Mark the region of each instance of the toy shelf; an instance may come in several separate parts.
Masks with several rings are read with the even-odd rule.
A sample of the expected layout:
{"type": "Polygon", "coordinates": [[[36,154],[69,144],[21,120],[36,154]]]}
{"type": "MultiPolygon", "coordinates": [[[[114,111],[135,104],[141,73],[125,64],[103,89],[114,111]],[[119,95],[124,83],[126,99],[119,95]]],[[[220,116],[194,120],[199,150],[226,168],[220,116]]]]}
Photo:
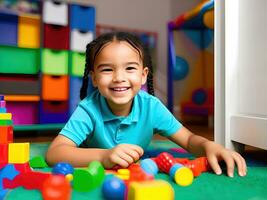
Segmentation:
{"type": "Polygon", "coordinates": [[[14,131],[33,131],[37,130],[39,131],[48,130],[52,130],[59,129],[63,128],[64,124],[65,123],[59,123],[55,124],[40,124],[24,125],[14,125],[14,131]]]}

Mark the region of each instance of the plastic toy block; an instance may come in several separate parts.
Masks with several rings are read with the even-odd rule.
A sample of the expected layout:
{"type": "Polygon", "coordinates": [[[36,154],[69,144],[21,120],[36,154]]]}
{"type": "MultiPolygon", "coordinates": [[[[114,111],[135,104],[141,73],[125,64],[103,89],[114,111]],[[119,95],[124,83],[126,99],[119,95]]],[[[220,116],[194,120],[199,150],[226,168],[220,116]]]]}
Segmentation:
{"type": "Polygon", "coordinates": [[[87,170],[81,169],[75,169],[73,175],[73,180],[72,185],[74,190],[81,192],[86,192],[92,190],[94,186],[92,183],[93,183],[93,177],[87,170]]]}
{"type": "Polygon", "coordinates": [[[154,176],[150,174],[145,173],[145,171],[139,166],[141,165],[135,164],[131,164],[128,168],[130,172],[130,179],[126,181],[127,183],[130,182],[135,181],[139,182],[140,181],[153,180],[154,178],[154,176]]]}
{"type": "Polygon", "coordinates": [[[8,162],[8,144],[0,144],[0,164],[7,164],[8,162]]]}
{"type": "Polygon", "coordinates": [[[106,179],[105,180],[103,184],[101,189],[103,197],[108,200],[109,199],[123,200],[125,196],[126,190],[126,186],[124,182],[120,179],[116,177],[110,177],[106,179]]]}
{"type": "Polygon", "coordinates": [[[0,108],[5,108],[6,106],[6,101],[4,100],[0,100],[0,108]]]}
{"type": "Polygon", "coordinates": [[[4,101],[5,100],[4,95],[0,94],[0,101],[4,101]]]}
{"type": "Polygon", "coordinates": [[[45,161],[44,157],[40,156],[37,156],[29,160],[30,167],[35,168],[44,168],[48,167],[47,163],[45,161]]]}
{"type": "Polygon", "coordinates": [[[9,143],[8,152],[8,163],[25,163],[29,161],[30,144],[28,143],[9,143]]]}
{"type": "Polygon", "coordinates": [[[0,113],[6,113],[7,112],[6,108],[1,108],[0,106],[0,113]]]}
{"type": "Polygon", "coordinates": [[[13,127],[11,126],[0,126],[0,144],[7,143],[12,143],[13,141],[13,127]]]}
{"type": "Polygon", "coordinates": [[[12,120],[0,120],[0,126],[7,125],[13,125],[13,124],[12,120]]]}
{"type": "Polygon", "coordinates": [[[115,176],[123,180],[129,180],[130,176],[130,171],[127,169],[118,169],[116,175],[115,176]]]}
{"type": "Polygon", "coordinates": [[[8,189],[4,186],[3,181],[6,180],[11,180],[15,178],[19,173],[15,168],[13,164],[8,164],[0,170],[0,190],[4,189],[8,189]]]}
{"type": "Polygon", "coordinates": [[[176,163],[178,163],[182,164],[187,167],[191,169],[195,177],[199,176],[202,172],[206,172],[210,170],[210,166],[206,157],[200,157],[193,160],[191,160],[183,158],[175,158],[176,163]]]}
{"type": "Polygon", "coordinates": [[[154,180],[154,181],[134,182],[130,183],[128,193],[128,200],[148,200],[146,199],[160,200],[164,199],[165,200],[173,200],[174,198],[174,191],[172,187],[168,182],[161,180],[154,180]]]}
{"type": "Polygon", "coordinates": [[[51,176],[53,176],[49,173],[39,172],[35,171],[32,171],[28,172],[22,173],[16,176],[13,180],[5,179],[3,180],[3,184],[4,188],[12,189],[18,187],[22,186],[23,187],[26,189],[35,189],[42,190],[44,181],[51,176]]]}
{"type": "Polygon", "coordinates": [[[155,160],[156,164],[157,162],[158,168],[161,169],[159,170],[168,174],[170,169],[176,162],[173,156],[170,154],[166,152],[163,152],[157,156],[155,160]]]}
{"type": "Polygon", "coordinates": [[[32,171],[32,168],[31,170],[30,166],[28,162],[20,164],[13,164],[16,170],[21,173],[24,173],[32,171]]]}
{"type": "Polygon", "coordinates": [[[0,120],[11,120],[12,118],[12,114],[10,113],[0,113],[0,120]]]}
{"type": "Polygon", "coordinates": [[[105,174],[105,170],[103,166],[100,162],[96,161],[92,161],[94,162],[90,162],[87,170],[93,177],[94,183],[94,187],[99,187],[97,186],[101,185],[104,180],[105,174]]]}
{"type": "Polygon", "coordinates": [[[59,175],[53,175],[49,177],[44,181],[42,191],[42,196],[44,200],[70,200],[71,198],[71,186],[69,182],[63,176],[59,175]]]}
{"type": "Polygon", "coordinates": [[[8,190],[3,189],[5,190],[0,190],[0,200],[3,200],[8,192],[8,190]]]}

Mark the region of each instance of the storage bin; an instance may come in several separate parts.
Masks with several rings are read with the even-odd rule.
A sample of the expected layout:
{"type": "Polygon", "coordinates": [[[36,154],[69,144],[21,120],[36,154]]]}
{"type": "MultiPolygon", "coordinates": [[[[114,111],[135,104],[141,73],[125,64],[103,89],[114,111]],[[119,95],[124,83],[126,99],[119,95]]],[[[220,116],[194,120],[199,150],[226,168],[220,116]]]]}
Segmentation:
{"type": "Polygon", "coordinates": [[[0,92],[1,94],[10,95],[39,95],[39,89],[40,87],[38,77],[28,77],[8,76],[0,76],[0,92]]]}
{"type": "Polygon", "coordinates": [[[68,99],[69,95],[69,90],[68,92],[69,84],[69,77],[64,75],[65,76],[57,76],[47,75],[43,75],[42,78],[42,100],[57,101],[65,101],[68,99]]]}
{"type": "Polygon", "coordinates": [[[71,75],[75,76],[82,77],[84,73],[85,63],[85,55],[84,53],[72,52],[71,51],[70,73],[71,75]]]}
{"type": "Polygon", "coordinates": [[[90,31],[94,32],[95,30],[95,8],[93,7],[84,6],[73,4],[71,5],[70,6],[70,25],[71,29],[76,29],[84,31],[90,31]]]}
{"type": "Polygon", "coordinates": [[[68,24],[68,7],[67,3],[63,2],[48,0],[47,0],[43,2],[43,19],[44,23],[51,24],[67,26],[68,24]]]}
{"type": "Polygon", "coordinates": [[[41,124],[52,123],[66,123],[69,117],[68,110],[68,102],[66,101],[41,101],[39,106],[40,114],[39,120],[41,124]]]}
{"type": "Polygon", "coordinates": [[[42,73],[54,75],[64,75],[68,74],[68,51],[60,50],[62,51],[57,50],[47,49],[42,49],[42,67],[41,69],[42,73]]]}
{"type": "Polygon", "coordinates": [[[32,48],[39,48],[40,46],[40,17],[35,15],[20,15],[18,21],[18,45],[19,47],[32,48]]]}
{"type": "Polygon", "coordinates": [[[91,31],[86,31],[88,32],[77,30],[79,29],[74,29],[72,30],[71,31],[71,40],[70,49],[73,51],[81,52],[85,53],[86,49],[86,45],[92,41],[94,37],[94,33],[91,31]]]}
{"type": "Polygon", "coordinates": [[[39,56],[40,54],[39,49],[20,48],[16,47],[0,46],[0,73],[22,74],[37,74],[39,71],[39,63],[40,59],[39,56]]]}
{"type": "Polygon", "coordinates": [[[68,50],[69,48],[69,27],[67,26],[54,25],[48,24],[44,24],[43,44],[43,46],[46,48],[61,50],[61,49],[68,50]]]}
{"type": "Polygon", "coordinates": [[[39,123],[38,116],[38,102],[17,102],[7,101],[6,105],[7,111],[8,112],[12,113],[12,118],[14,126],[15,125],[26,125],[37,124],[39,123]]]}
{"type": "Polygon", "coordinates": [[[13,14],[5,13],[0,13],[0,28],[1,32],[0,37],[0,45],[8,45],[17,46],[17,32],[18,20],[18,16],[13,14]]]}

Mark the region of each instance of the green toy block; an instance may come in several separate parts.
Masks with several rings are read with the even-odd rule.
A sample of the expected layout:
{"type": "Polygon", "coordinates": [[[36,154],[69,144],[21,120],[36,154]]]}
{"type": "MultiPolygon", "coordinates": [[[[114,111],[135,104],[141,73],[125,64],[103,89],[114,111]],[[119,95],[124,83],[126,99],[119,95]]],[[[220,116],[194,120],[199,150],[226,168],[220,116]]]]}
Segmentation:
{"type": "Polygon", "coordinates": [[[93,180],[93,176],[85,169],[75,169],[73,175],[73,179],[72,183],[73,189],[79,192],[87,192],[93,189],[94,187],[93,180]]]}
{"type": "Polygon", "coordinates": [[[71,52],[71,63],[70,61],[71,65],[70,70],[71,75],[81,77],[83,77],[85,65],[85,54],[83,53],[75,52],[71,52]]]}
{"type": "Polygon", "coordinates": [[[94,187],[97,187],[101,185],[104,180],[105,174],[105,170],[103,166],[100,162],[96,161],[94,161],[89,164],[88,171],[93,177],[94,182],[92,183],[94,183],[94,187]]]}
{"type": "Polygon", "coordinates": [[[11,120],[0,120],[0,126],[3,125],[13,125],[13,121],[11,120]]]}
{"type": "Polygon", "coordinates": [[[35,168],[44,168],[48,167],[47,163],[45,161],[44,157],[40,156],[35,156],[37,157],[34,157],[29,161],[30,167],[35,168]]]}

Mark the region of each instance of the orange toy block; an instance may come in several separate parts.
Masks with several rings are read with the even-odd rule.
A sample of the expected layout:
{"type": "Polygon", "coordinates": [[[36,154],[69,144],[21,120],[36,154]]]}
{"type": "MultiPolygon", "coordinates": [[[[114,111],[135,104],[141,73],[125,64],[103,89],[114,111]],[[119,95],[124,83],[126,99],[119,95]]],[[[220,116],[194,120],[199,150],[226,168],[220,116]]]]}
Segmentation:
{"type": "Polygon", "coordinates": [[[9,143],[8,152],[8,163],[25,163],[29,161],[30,144],[28,143],[9,143]]]}
{"type": "Polygon", "coordinates": [[[13,127],[11,126],[0,126],[0,144],[8,143],[12,143],[13,141],[13,127]]]}

